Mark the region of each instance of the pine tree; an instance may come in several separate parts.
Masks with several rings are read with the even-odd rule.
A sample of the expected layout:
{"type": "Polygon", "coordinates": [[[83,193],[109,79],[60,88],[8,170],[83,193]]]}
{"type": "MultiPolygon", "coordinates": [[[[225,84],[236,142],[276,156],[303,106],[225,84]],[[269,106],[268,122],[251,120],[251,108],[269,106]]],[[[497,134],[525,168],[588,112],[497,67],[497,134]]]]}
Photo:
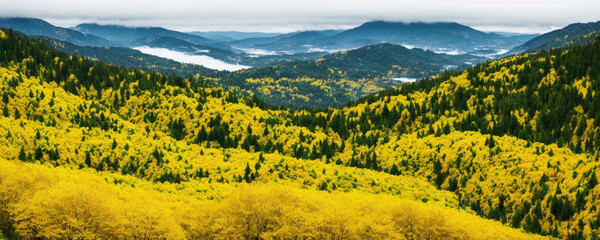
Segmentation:
{"type": "Polygon", "coordinates": [[[92,163],[91,162],[91,154],[88,152],[86,152],[85,160],[85,164],[89,167],[91,167],[92,163]]]}
{"type": "Polygon", "coordinates": [[[486,144],[490,149],[494,148],[496,144],[494,138],[493,140],[493,135],[489,135],[491,136],[486,140],[486,144]]]}
{"type": "Polygon", "coordinates": [[[326,181],[324,181],[320,184],[318,189],[322,191],[327,190],[328,185],[326,181]]]}
{"type": "Polygon", "coordinates": [[[243,178],[247,183],[251,183],[252,181],[251,176],[252,170],[251,170],[248,162],[247,161],[247,165],[244,172],[244,176],[243,178]]]}
{"type": "Polygon", "coordinates": [[[3,109],[3,116],[5,117],[9,117],[10,113],[9,115],[9,111],[6,104],[3,109]]]}
{"type": "Polygon", "coordinates": [[[394,163],[390,169],[389,173],[393,175],[400,175],[400,172],[396,164],[394,163]]]}
{"type": "Polygon", "coordinates": [[[27,159],[27,154],[25,152],[24,146],[22,146],[19,153],[18,159],[22,161],[26,161],[27,159]]]}
{"type": "Polygon", "coordinates": [[[590,178],[587,184],[587,189],[591,190],[592,189],[596,186],[598,185],[598,181],[596,176],[595,171],[592,171],[592,175],[591,173],[590,178]]]}
{"type": "Polygon", "coordinates": [[[41,147],[37,147],[39,148],[36,148],[34,155],[35,160],[41,160],[43,157],[43,149],[42,151],[41,147]]]}

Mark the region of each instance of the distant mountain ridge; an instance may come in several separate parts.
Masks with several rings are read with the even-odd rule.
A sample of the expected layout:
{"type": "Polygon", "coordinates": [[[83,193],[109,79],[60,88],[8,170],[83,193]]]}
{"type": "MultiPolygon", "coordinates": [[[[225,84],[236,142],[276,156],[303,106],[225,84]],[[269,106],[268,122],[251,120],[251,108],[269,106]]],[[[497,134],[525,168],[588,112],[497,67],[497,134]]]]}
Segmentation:
{"type": "Polygon", "coordinates": [[[224,42],[252,38],[272,37],[282,34],[280,33],[275,33],[253,32],[249,32],[227,31],[211,31],[207,32],[197,31],[188,32],[187,33],[207,38],[217,42],[224,42]]]}
{"type": "Polygon", "coordinates": [[[0,18],[0,27],[10,28],[32,36],[44,36],[54,38],[63,41],[68,41],[78,45],[87,46],[109,46],[114,45],[108,40],[95,35],[82,33],[74,30],[55,26],[41,19],[29,18],[0,18]]]}
{"type": "Polygon", "coordinates": [[[200,74],[209,77],[215,77],[219,71],[206,68],[202,66],[177,62],[172,60],[146,54],[134,49],[123,47],[103,47],[81,46],[69,42],[43,37],[42,38],[48,46],[61,51],[78,56],[108,63],[113,65],[131,68],[137,68],[149,72],[153,71],[167,75],[190,76],[200,74]]]}
{"type": "Polygon", "coordinates": [[[490,34],[476,30],[470,27],[453,22],[444,22],[428,23],[418,22],[410,23],[377,21],[365,23],[358,27],[321,40],[320,43],[337,43],[336,45],[344,44],[348,47],[355,47],[360,46],[361,42],[368,40],[378,43],[386,42],[401,45],[411,46],[440,52],[455,51],[466,53],[479,50],[494,48],[507,48],[505,46],[516,45],[511,38],[504,37],[496,34],[490,34]]]}
{"type": "Polygon", "coordinates": [[[486,59],[469,55],[452,55],[436,53],[419,49],[409,49],[405,47],[388,43],[382,43],[353,50],[334,53],[309,61],[297,61],[266,67],[243,70],[232,73],[230,77],[240,79],[267,76],[274,78],[288,78],[311,77],[325,79],[337,79],[346,78],[350,79],[371,78],[386,78],[403,77],[420,78],[438,74],[446,68],[455,68],[481,62],[486,59]]]}
{"type": "Polygon", "coordinates": [[[278,35],[270,33],[215,32],[201,33],[203,32],[188,33],[180,32],[159,27],[131,27],[115,25],[102,25],[94,23],[85,23],[69,29],[54,26],[40,19],[7,18],[2,21],[6,26],[30,35],[48,37],[82,46],[113,47],[127,47],[132,48],[142,46],[167,49],[196,55],[206,55],[228,63],[259,67],[270,66],[296,60],[310,60],[331,53],[384,43],[388,43],[405,46],[409,48],[420,48],[438,53],[459,54],[465,53],[490,58],[497,57],[535,36],[529,35],[504,36],[496,33],[487,33],[456,23],[443,22],[433,23],[411,23],[376,21],[368,22],[350,30],[324,30],[292,32],[278,35]],[[239,39],[228,41],[221,41],[201,36],[206,34],[222,40],[239,39]]]}
{"type": "Polygon", "coordinates": [[[596,36],[600,36],[600,21],[596,22],[580,23],[571,24],[564,28],[552,31],[536,37],[511,50],[507,55],[513,55],[525,52],[534,52],[542,50],[549,50],[555,48],[559,48],[568,47],[572,45],[585,45],[593,42],[596,38],[596,36]]]}
{"type": "Polygon", "coordinates": [[[93,23],[83,23],[85,24],[80,24],[72,28],[83,33],[92,34],[108,39],[112,41],[121,43],[125,45],[130,45],[137,40],[140,39],[151,37],[165,36],[177,38],[194,44],[207,45],[214,43],[212,40],[199,36],[180,32],[158,27],[130,27],[115,25],[101,25],[93,23]]]}
{"type": "Polygon", "coordinates": [[[360,48],[364,46],[382,43],[388,43],[426,49],[438,52],[457,53],[474,53],[479,51],[494,50],[494,53],[504,52],[530,39],[533,35],[522,35],[510,37],[492,33],[487,33],[453,22],[442,22],[430,23],[416,22],[412,23],[377,21],[371,21],[349,30],[334,32],[327,36],[317,36],[314,32],[312,38],[307,38],[304,33],[304,38],[291,35],[267,38],[249,39],[227,42],[233,46],[252,48],[260,48],[270,50],[279,50],[283,46],[293,51],[306,51],[312,49],[339,50],[360,48]]]}

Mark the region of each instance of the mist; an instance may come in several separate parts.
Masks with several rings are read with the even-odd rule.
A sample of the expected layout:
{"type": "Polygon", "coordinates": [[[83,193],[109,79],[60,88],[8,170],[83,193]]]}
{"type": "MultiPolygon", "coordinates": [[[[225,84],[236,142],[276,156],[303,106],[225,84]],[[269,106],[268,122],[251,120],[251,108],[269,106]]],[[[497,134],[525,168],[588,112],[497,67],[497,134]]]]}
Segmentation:
{"type": "Polygon", "coordinates": [[[491,31],[503,31],[527,33],[542,32],[562,27],[575,22],[588,22],[600,20],[600,1],[596,0],[458,0],[454,1],[442,0],[405,0],[401,1],[385,0],[301,0],[241,0],[199,1],[181,0],[162,1],[156,0],[116,0],[94,1],[66,0],[47,1],[31,0],[1,0],[0,17],[28,17],[41,18],[59,26],[70,27],[85,22],[95,22],[103,24],[119,24],[129,26],[158,26],[181,31],[217,31],[222,30],[276,32],[289,32],[303,30],[346,29],[355,27],[366,21],[378,20],[412,22],[418,21],[429,22],[454,22],[491,31]]]}
{"type": "Polygon", "coordinates": [[[190,64],[200,65],[212,69],[218,70],[235,71],[250,68],[250,66],[246,66],[242,65],[226,63],[226,62],[204,55],[191,55],[183,52],[173,51],[168,49],[162,48],[153,48],[146,46],[141,46],[133,48],[143,53],[173,60],[179,62],[190,64]]]}

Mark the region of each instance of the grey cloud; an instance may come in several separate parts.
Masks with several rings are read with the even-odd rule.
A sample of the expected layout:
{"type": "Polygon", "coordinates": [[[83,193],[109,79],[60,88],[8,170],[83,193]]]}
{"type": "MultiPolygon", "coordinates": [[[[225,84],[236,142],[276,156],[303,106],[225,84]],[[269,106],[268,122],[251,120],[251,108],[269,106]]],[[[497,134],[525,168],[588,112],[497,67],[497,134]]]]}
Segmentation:
{"type": "Polygon", "coordinates": [[[412,0],[404,1],[382,0],[305,0],[301,1],[279,0],[230,0],[208,1],[178,0],[114,0],[94,1],[72,0],[43,1],[37,0],[0,0],[0,16],[11,17],[35,17],[45,19],[62,26],[71,26],[83,22],[93,22],[119,24],[134,26],[161,26],[178,30],[233,30],[283,32],[312,29],[349,28],[370,20],[403,21],[407,22],[418,21],[432,22],[437,21],[453,21],[487,30],[512,29],[523,32],[545,31],[552,28],[561,27],[574,22],[599,21],[600,0],[532,0],[524,1],[510,0],[506,1],[498,0],[412,0]]]}

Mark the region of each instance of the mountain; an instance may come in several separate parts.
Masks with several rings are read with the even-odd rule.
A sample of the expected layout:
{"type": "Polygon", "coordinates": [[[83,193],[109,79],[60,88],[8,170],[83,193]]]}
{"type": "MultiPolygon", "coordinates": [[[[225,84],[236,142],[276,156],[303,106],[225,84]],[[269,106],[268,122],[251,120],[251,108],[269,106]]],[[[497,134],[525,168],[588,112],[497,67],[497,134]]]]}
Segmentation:
{"type": "Polygon", "coordinates": [[[319,31],[305,31],[295,32],[277,35],[276,36],[264,37],[250,38],[226,42],[225,43],[234,47],[245,49],[264,49],[275,52],[292,53],[296,53],[320,51],[324,52],[326,50],[315,50],[310,44],[312,41],[337,34],[341,30],[321,30],[319,31]]]}
{"type": "Polygon", "coordinates": [[[365,23],[360,26],[320,40],[314,44],[331,48],[352,48],[361,47],[366,43],[380,43],[385,42],[427,49],[439,52],[460,52],[464,53],[476,50],[490,49],[499,50],[520,44],[521,39],[514,39],[495,34],[488,34],[460,24],[451,22],[422,23],[422,22],[407,23],[397,22],[374,21],[365,23]]]}
{"type": "Polygon", "coordinates": [[[451,72],[364,97],[339,108],[298,110],[278,109],[266,104],[255,96],[248,97],[211,86],[210,82],[127,69],[71,56],[47,47],[42,40],[19,36],[8,29],[0,33],[0,110],[0,197],[2,201],[0,231],[10,239],[55,238],[102,239],[126,238],[195,239],[210,238],[401,239],[594,239],[600,225],[598,167],[600,96],[594,92],[600,91],[600,38],[587,45],[517,56],[484,63],[465,70],[451,72]]]}
{"type": "MultiPolygon", "coordinates": [[[[150,28],[132,28],[121,26],[111,25],[81,24],[72,29],[88,33],[93,33],[101,36],[105,36],[113,41],[129,47],[147,46],[158,48],[166,48],[170,50],[182,52],[195,55],[206,55],[228,63],[259,67],[272,65],[293,60],[306,60],[315,58],[324,55],[325,52],[318,51],[291,53],[286,51],[275,54],[261,55],[257,55],[237,49],[234,49],[229,46],[230,42],[218,42],[199,36],[191,34],[178,32],[156,27],[150,28]]],[[[239,41],[256,41],[261,42],[267,39],[276,39],[290,35],[286,34],[267,38],[252,38],[239,41]]],[[[263,36],[265,34],[249,34],[263,36]]],[[[325,33],[332,33],[329,31],[321,31],[325,33]]]]}
{"type": "Polygon", "coordinates": [[[198,74],[209,77],[214,77],[219,75],[218,71],[200,66],[191,64],[182,63],[167,59],[145,54],[137,50],[121,47],[101,47],[81,46],[70,43],[48,38],[41,38],[44,42],[55,49],[74,55],[96,61],[100,61],[114,65],[130,68],[135,68],[151,72],[158,72],[166,75],[191,76],[198,74]]]}
{"type": "Polygon", "coordinates": [[[86,34],[69,29],[55,26],[41,19],[29,18],[0,18],[0,27],[13,29],[32,36],[43,36],[58,39],[62,41],[67,41],[82,46],[110,46],[113,44],[108,40],[90,34],[86,34]]]}
{"type": "Polygon", "coordinates": [[[155,37],[148,37],[144,38],[136,39],[132,44],[136,46],[147,46],[157,48],[164,48],[176,51],[189,53],[193,53],[203,51],[209,51],[208,47],[194,44],[190,42],[176,38],[172,37],[164,36],[159,36],[155,37]]]}
{"type": "Polygon", "coordinates": [[[558,48],[567,47],[574,44],[583,45],[591,43],[596,37],[600,35],[600,21],[596,22],[584,23],[577,23],[571,24],[564,28],[556,30],[543,34],[532,39],[519,46],[512,49],[507,55],[512,55],[527,52],[533,52],[558,48]]]}
{"type": "MultiPolygon", "coordinates": [[[[315,63],[312,59],[323,56],[319,52],[288,55],[254,57],[242,54],[229,52],[221,49],[195,45],[183,40],[167,37],[141,39],[137,44],[160,48],[171,48],[191,54],[201,54],[237,63],[242,62],[250,65],[271,64],[277,64],[283,61],[306,61],[294,64],[278,66],[291,79],[284,79],[269,72],[271,68],[265,67],[234,73],[230,73],[206,68],[202,66],[182,63],[146,54],[134,49],[118,47],[99,47],[79,46],[70,43],[48,38],[41,38],[45,43],[59,50],[96,61],[102,61],[119,66],[157,72],[167,75],[174,74],[181,77],[194,76],[217,78],[223,80],[215,82],[215,86],[219,86],[229,89],[239,89],[249,92],[256,92],[260,97],[271,98],[268,102],[296,108],[310,106],[329,107],[339,105],[365,95],[396,86],[401,83],[386,79],[380,79],[380,75],[389,71],[396,73],[400,70],[389,64],[380,65],[356,66],[360,68],[367,67],[376,72],[371,72],[340,66],[344,70],[349,72],[354,79],[343,75],[336,70],[332,73],[328,64],[344,65],[357,59],[366,58],[359,63],[366,64],[375,58],[379,64],[387,60],[388,64],[400,58],[389,58],[387,50],[372,51],[375,53],[364,52],[357,54],[352,50],[350,57],[321,63],[316,66],[310,66],[315,63]],[[273,97],[261,90],[270,87],[275,83],[278,85],[278,89],[291,92],[273,97]],[[266,83],[249,82],[245,80],[252,77],[259,78],[275,77],[278,81],[266,83]],[[311,82],[315,79],[319,79],[320,83],[311,82]],[[209,52],[198,51],[200,48],[209,52]],[[181,46],[189,47],[176,49],[181,46]]],[[[432,58],[444,59],[446,57],[430,52],[419,51],[427,54],[436,72],[445,65],[439,65],[439,61],[432,58]]],[[[466,57],[464,61],[478,59],[473,57],[466,57]]],[[[407,55],[408,59],[417,55],[407,55]]]]}
{"type": "Polygon", "coordinates": [[[391,79],[406,77],[411,78],[422,78],[435,75],[449,69],[464,68],[485,60],[484,58],[467,55],[454,55],[440,54],[419,49],[408,49],[402,46],[385,43],[327,55],[310,61],[295,61],[272,66],[242,70],[225,75],[222,82],[224,86],[251,90],[271,104],[297,108],[302,107],[325,107],[338,106],[362,96],[402,84],[391,79]]]}
{"type": "Polygon", "coordinates": [[[483,56],[492,57],[505,52],[517,46],[534,37],[536,35],[522,35],[508,36],[492,33],[485,33],[457,23],[438,22],[434,23],[411,23],[374,21],[365,23],[355,28],[343,31],[339,30],[311,31],[292,33],[272,37],[260,38],[253,38],[227,42],[227,44],[238,48],[255,49],[261,49],[271,51],[283,51],[302,52],[318,50],[323,51],[337,51],[360,48],[365,46],[383,43],[389,43],[430,50],[437,52],[454,53],[471,53],[475,54],[479,51],[491,51],[493,54],[480,54],[483,56]]]}
{"type": "Polygon", "coordinates": [[[146,46],[156,48],[163,48],[186,53],[190,55],[204,55],[212,57],[228,63],[246,65],[244,66],[264,67],[296,60],[311,60],[326,54],[322,52],[299,53],[293,54],[286,54],[270,55],[256,56],[252,54],[245,53],[239,50],[228,48],[220,48],[193,44],[182,40],[170,37],[148,37],[150,38],[138,39],[132,44],[139,46],[146,46]]]}
{"type": "MultiPolygon", "coordinates": [[[[562,207],[579,189],[582,181],[591,179],[590,162],[584,155],[574,154],[556,146],[534,143],[528,146],[511,136],[490,136],[478,132],[460,131],[438,135],[417,136],[416,131],[441,124],[445,127],[452,119],[447,117],[463,112],[434,113],[430,109],[437,104],[446,108],[444,97],[418,108],[413,104],[426,102],[424,85],[441,94],[448,94],[456,80],[450,75],[401,88],[416,95],[397,96],[324,112],[276,110],[258,100],[208,86],[206,82],[122,68],[74,57],[46,47],[40,39],[18,37],[10,31],[0,33],[0,62],[0,110],[0,148],[0,195],[2,202],[0,229],[8,239],[55,238],[101,239],[126,238],[194,239],[211,238],[260,238],[411,239],[546,239],[502,224],[512,219],[514,207],[526,226],[537,226],[538,215],[551,217],[540,228],[558,227],[558,234],[578,233],[580,216],[553,221],[551,208],[547,203],[558,181],[565,191],[556,195],[562,207]],[[556,175],[541,177],[533,168],[557,171],[556,175]],[[522,199],[534,201],[534,205],[521,204],[522,199]],[[548,184],[549,194],[543,194],[543,184],[548,184]],[[552,164],[534,164],[544,158],[552,164]],[[552,167],[556,162],[563,164],[558,170],[552,167]],[[537,148],[541,156],[533,156],[537,148]]],[[[597,202],[591,199],[583,204],[587,218],[597,202]]],[[[583,222],[586,229],[596,229],[591,224],[583,222]]],[[[594,192],[600,188],[587,184],[594,192]]]]}
{"type": "Polygon", "coordinates": [[[353,79],[366,78],[380,78],[384,77],[388,78],[403,77],[421,78],[434,75],[445,70],[459,68],[463,68],[484,61],[484,58],[468,55],[456,55],[440,54],[415,48],[411,49],[398,45],[385,43],[364,47],[354,50],[334,53],[315,60],[314,63],[345,71],[346,76],[353,79]]]}
{"type": "Polygon", "coordinates": [[[249,32],[227,31],[216,31],[204,32],[197,31],[193,32],[188,32],[188,33],[204,37],[212,40],[218,42],[223,42],[253,38],[273,37],[274,36],[280,35],[280,33],[275,33],[253,32],[249,32]]]}
{"type": "Polygon", "coordinates": [[[258,55],[250,53],[246,53],[242,58],[236,61],[238,63],[242,65],[251,66],[255,67],[255,68],[272,66],[289,62],[296,61],[308,61],[313,60],[327,54],[326,52],[313,51],[315,52],[309,52],[289,54],[284,53],[280,54],[273,55],[269,54],[265,55],[258,55]]]}
{"type": "Polygon", "coordinates": [[[158,27],[130,27],[114,25],[102,25],[91,23],[87,23],[78,25],[72,29],[88,34],[93,34],[130,47],[136,40],[145,38],[165,36],[175,38],[199,45],[209,45],[215,42],[212,40],[195,35],[179,32],[158,27]]]}
{"type": "Polygon", "coordinates": [[[326,30],[324,31],[304,31],[286,35],[266,44],[258,44],[253,47],[258,48],[263,48],[271,50],[280,51],[305,52],[308,51],[324,51],[326,50],[314,49],[310,44],[311,42],[320,39],[333,35],[340,32],[336,30],[326,30]]]}
{"type": "Polygon", "coordinates": [[[434,75],[446,69],[450,69],[481,62],[484,58],[468,55],[456,55],[440,54],[420,49],[411,49],[398,45],[383,43],[353,50],[340,52],[329,54],[314,60],[303,62],[292,62],[270,67],[250,69],[243,71],[246,77],[250,77],[264,75],[259,72],[270,72],[269,68],[273,69],[277,69],[278,75],[271,77],[281,78],[279,77],[295,78],[305,76],[305,77],[326,78],[348,78],[352,79],[369,78],[380,78],[409,77],[420,78],[434,75]],[[296,65],[305,65],[305,68],[300,68],[296,65]],[[318,71],[320,67],[325,70],[318,71]],[[331,72],[328,68],[336,70],[331,72]]]}

